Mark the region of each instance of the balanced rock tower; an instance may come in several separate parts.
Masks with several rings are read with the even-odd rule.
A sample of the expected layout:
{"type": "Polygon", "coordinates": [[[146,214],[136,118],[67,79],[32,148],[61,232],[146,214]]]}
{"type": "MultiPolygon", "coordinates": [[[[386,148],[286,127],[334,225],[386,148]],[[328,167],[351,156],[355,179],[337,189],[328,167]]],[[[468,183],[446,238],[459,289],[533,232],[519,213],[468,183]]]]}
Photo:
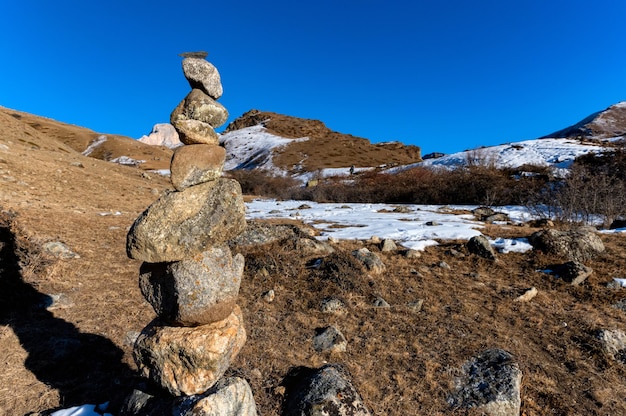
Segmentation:
{"type": "Polygon", "coordinates": [[[224,124],[228,116],[226,109],[216,101],[222,94],[220,75],[215,67],[206,60],[206,52],[183,53],[182,71],[193,89],[174,110],[170,120],[184,145],[175,150],[171,163],[171,182],[175,190],[164,195],[147,208],[135,221],[128,234],[126,246],[128,257],[144,261],[140,268],[139,284],[144,297],[152,305],[157,317],[143,329],[134,346],[134,357],[141,375],[168,392],[172,398],[173,413],[183,415],[257,415],[249,384],[243,379],[222,377],[245,343],[246,337],[241,311],[236,302],[244,266],[244,257],[239,254],[233,256],[226,242],[241,233],[245,227],[245,210],[240,185],[235,181],[221,177],[226,151],[218,145],[218,136],[214,129],[224,124]]]}

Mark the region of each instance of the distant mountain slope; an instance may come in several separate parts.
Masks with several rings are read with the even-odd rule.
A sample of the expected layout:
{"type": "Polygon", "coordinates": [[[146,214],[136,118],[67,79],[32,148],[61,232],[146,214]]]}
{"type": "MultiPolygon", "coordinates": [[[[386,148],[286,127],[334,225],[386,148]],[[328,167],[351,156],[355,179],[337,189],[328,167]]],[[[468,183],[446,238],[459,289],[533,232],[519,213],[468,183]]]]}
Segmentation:
{"type": "Polygon", "coordinates": [[[420,147],[395,142],[375,144],[366,139],[336,132],[329,129],[321,121],[305,119],[268,112],[251,110],[229,124],[222,134],[220,141],[227,149],[227,169],[247,169],[258,168],[285,172],[289,174],[302,174],[306,172],[314,172],[321,169],[337,168],[364,167],[375,167],[383,165],[402,165],[421,161],[420,147]]]}
{"type": "Polygon", "coordinates": [[[32,146],[42,146],[63,148],[67,151],[72,150],[97,159],[135,165],[144,170],[150,170],[169,169],[172,150],[162,146],[150,146],[128,137],[111,134],[101,134],[89,129],[57,121],[52,119],[14,110],[0,106],[0,114],[2,118],[0,122],[0,128],[5,136],[10,134],[12,139],[23,142],[30,142],[32,146]]]}
{"type": "Polygon", "coordinates": [[[422,162],[390,169],[390,173],[406,170],[415,167],[429,167],[447,169],[452,169],[460,166],[477,165],[501,168],[519,168],[525,165],[544,166],[560,169],[567,169],[577,157],[590,153],[600,153],[610,149],[598,143],[561,138],[557,139],[546,138],[516,142],[502,145],[486,147],[445,155],[441,157],[428,159],[422,162]]]}
{"type": "Polygon", "coordinates": [[[573,125],[543,137],[541,138],[573,138],[600,139],[609,138],[626,135],[626,101],[622,101],[609,107],[605,110],[594,113],[573,125]]]}

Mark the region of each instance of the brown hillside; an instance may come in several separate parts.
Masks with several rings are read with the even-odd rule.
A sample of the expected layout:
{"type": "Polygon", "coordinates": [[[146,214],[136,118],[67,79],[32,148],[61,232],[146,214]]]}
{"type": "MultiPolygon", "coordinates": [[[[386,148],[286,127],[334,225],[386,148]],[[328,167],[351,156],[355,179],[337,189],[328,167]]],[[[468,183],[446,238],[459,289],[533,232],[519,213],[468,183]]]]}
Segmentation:
{"type": "MultiPolygon", "coordinates": [[[[7,115],[13,118],[14,122],[3,123],[2,128],[6,128],[5,124],[12,125],[14,129],[24,131],[25,137],[35,137],[45,141],[51,139],[68,147],[79,153],[83,152],[88,146],[102,134],[89,129],[26,113],[6,108],[0,106],[0,114],[5,120],[7,115]]],[[[162,146],[150,146],[128,137],[112,134],[106,134],[107,140],[91,153],[90,157],[107,161],[122,156],[126,156],[136,160],[146,160],[138,166],[140,169],[147,170],[168,169],[172,154],[172,150],[162,146]]],[[[29,143],[28,138],[20,137],[15,140],[29,143]]],[[[32,142],[31,146],[39,146],[40,144],[32,142]]]]}
{"type": "Polygon", "coordinates": [[[256,110],[251,110],[229,124],[224,132],[228,132],[260,124],[264,125],[272,134],[288,138],[295,138],[309,137],[308,141],[295,141],[275,151],[274,164],[290,172],[294,165],[301,163],[303,170],[311,172],[324,168],[334,168],[354,166],[359,167],[375,167],[383,165],[403,165],[421,161],[420,148],[412,145],[404,145],[398,142],[373,144],[367,139],[332,131],[320,121],[300,118],[256,110]]]}

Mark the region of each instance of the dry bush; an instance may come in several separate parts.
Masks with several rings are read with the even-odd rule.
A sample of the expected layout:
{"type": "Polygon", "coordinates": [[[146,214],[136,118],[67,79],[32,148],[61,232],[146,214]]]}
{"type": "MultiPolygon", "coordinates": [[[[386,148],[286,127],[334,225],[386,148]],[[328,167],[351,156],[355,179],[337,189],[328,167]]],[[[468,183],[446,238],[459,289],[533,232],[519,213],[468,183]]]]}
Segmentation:
{"type": "Polygon", "coordinates": [[[290,188],[298,186],[299,182],[289,177],[275,176],[269,173],[258,170],[236,170],[228,172],[228,177],[237,180],[240,184],[242,188],[242,193],[250,195],[259,195],[277,198],[288,198],[290,188]]]}
{"type": "Polygon", "coordinates": [[[612,154],[598,155],[591,154],[578,158],[570,170],[569,175],[564,179],[550,182],[538,193],[529,199],[528,205],[536,214],[555,218],[563,222],[588,224],[596,222],[599,218],[606,227],[625,213],[623,208],[626,203],[626,153],[621,149],[612,154]]]}
{"type": "Polygon", "coordinates": [[[326,179],[320,180],[316,186],[307,187],[295,186],[274,186],[283,182],[272,177],[255,174],[251,180],[256,186],[243,185],[244,191],[270,197],[321,202],[350,203],[401,203],[424,204],[465,204],[488,205],[520,204],[527,200],[529,195],[536,194],[543,184],[547,181],[548,175],[543,173],[531,176],[525,176],[514,170],[504,170],[478,165],[465,167],[460,167],[454,170],[437,170],[419,167],[392,174],[371,171],[352,176],[348,181],[344,178],[326,179]]]}

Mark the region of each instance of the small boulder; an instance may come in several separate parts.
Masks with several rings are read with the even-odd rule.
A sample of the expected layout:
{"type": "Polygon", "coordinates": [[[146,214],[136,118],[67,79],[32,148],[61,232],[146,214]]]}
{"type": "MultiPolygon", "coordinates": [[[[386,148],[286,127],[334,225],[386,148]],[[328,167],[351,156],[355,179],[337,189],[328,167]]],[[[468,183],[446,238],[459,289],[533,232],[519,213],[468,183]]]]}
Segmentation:
{"type": "Polygon", "coordinates": [[[366,269],[374,273],[381,273],[385,271],[386,267],[378,255],[377,255],[366,248],[361,248],[361,249],[353,251],[352,255],[364,265],[366,269]]]}
{"type": "Polygon", "coordinates": [[[483,235],[478,235],[473,237],[468,241],[467,246],[468,251],[481,257],[485,258],[489,260],[496,260],[496,255],[495,251],[489,242],[487,238],[483,235]]]}
{"type": "Polygon", "coordinates": [[[347,340],[340,330],[334,326],[329,326],[325,328],[320,328],[316,330],[316,334],[313,340],[313,348],[318,352],[346,352],[347,340]]]}
{"type": "Polygon", "coordinates": [[[230,315],[236,302],[244,267],[244,258],[240,253],[233,257],[227,245],[223,244],[211,248],[200,254],[177,262],[161,263],[142,263],[139,280],[142,293],[160,318],[173,325],[192,326],[201,325],[223,320],[230,315]]]}
{"type": "Polygon", "coordinates": [[[551,270],[559,277],[564,281],[571,284],[572,286],[576,286],[583,282],[591,275],[593,271],[592,269],[577,261],[571,261],[560,265],[551,266],[551,270]]]}
{"type": "Polygon", "coordinates": [[[448,399],[448,403],[455,408],[476,408],[484,414],[492,416],[519,416],[521,404],[520,388],[522,376],[521,370],[510,353],[500,349],[489,349],[467,361],[461,368],[461,374],[456,381],[456,389],[448,399]]]}
{"type": "Polygon", "coordinates": [[[188,57],[182,60],[182,66],[184,75],[188,81],[192,89],[199,89],[211,97],[216,100],[222,96],[223,92],[223,88],[220,75],[216,67],[209,62],[202,58],[196,57],[188,57]]]}
{"type": "Polygon", "coordinates": [[[182,191],[169,193],[161,197],[151,205],[136,219],[127,236],[126,250],[129,257],[152,263],[177,261],[194,256],[206,250],[211,246],[229,240],[245,229],[245,207],[239,183],[233,180],[221,178],[216,181],[202,184],[187,188],[182,191]]]}
{"type": "Polygon", "coordinates": [[[284,382],[286,386],[285,408],[284,416],[320,416],[324,415],[343,416],[367,416],[371,415],[351,381],[348,371],[342,366],[335,364],[329,364],[317,369],[312,369],[304,367],[295,368],[290,371],[284,382]]]}
{"type": "Polygon", "coordinates": [[[588,260],[605,251],[603,242],[594,230],[586,227],[565,231],[560,231],[552,229],[542,230],[534,233],[529,237],[529,241],[533,248],[550,254],[554,254],[565,258],[571,260],[583,261],[588,260]]]}
{"type": "Polygon", "coordinates": [[[384,239],[382,242],[381,247],[381,251],[384,252],[392,252],[397,250],[397,246],[393,240],[391,239],[384,239]]]}
{"type": "Polygon", "coordinates": [[[612,359],[620,362],[626,365],[626,334],[621,330],[601,330],[596,334],[606,352],[612,359]]]}
{"type": "Polygon", "coordinates": [[[199,89],[193,89],[179,104],[174,110],[170,116],[170,123],[176,127],[176,122],[183,120],[196,120],[208,124],[214,128],[217,128],[224,124],[228,118],[228,113],[225,107],[199,89]]]}
{"type": "Polygon", "coordinates": [[[514,299],[515,302],[528,302],[534,298],[538,293],[538,291],[535,287],[531,287],[531,288],[525,290],[523,294],[514,299]]]}
{"type": "Polygon", "coordinates": [[[135,344],[133,355],[140,374],[168,391],[174,396],[201,394],[213,386],[222,376],[245,343],[246,337],[241,310],[235,305],[232,314],[224,320],[209,324],[193,327],[177,327],[165,326],[157,320],[152,321],[140,334],[135,344]]]}
{"type": "Polygon", "coordinates": [[[326,297],[321,302],[321,311],[325,313],[337,313],[345,311],[346,307],[345,303],[341,299],[334,297],[326,297]]]}
{"type": "Polygon", "coordinates": [[[225,150],[222,146],[199,144],[183,146],[175,150],[172,158],[170,168],[170,179],[175,189],[179,191],[194,185],[217,180],[221,176],[225,158],[225,150]]]}
{"type": "Polygon", "coordinates": [[[227,377],[220,380],[210,389],[206,392],[200,395],[196,395],[185,398],[176,406],[171,414],[179,416],[257,416],[256,406],[252,392],[248,382],[244,379],[236,377],[227,377]]]}

